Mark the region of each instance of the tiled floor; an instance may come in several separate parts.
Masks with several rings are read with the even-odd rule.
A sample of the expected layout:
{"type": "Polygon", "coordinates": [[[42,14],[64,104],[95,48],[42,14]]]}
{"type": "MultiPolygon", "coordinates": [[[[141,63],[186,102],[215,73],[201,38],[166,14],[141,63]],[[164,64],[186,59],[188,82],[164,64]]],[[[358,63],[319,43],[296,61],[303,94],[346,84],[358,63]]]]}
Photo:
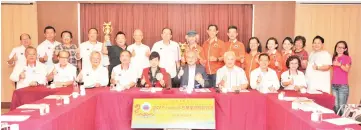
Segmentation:
{"type": "Polygon", "coordinates": [[[10,109],[1,109],[1,114],[7,113],[9,110],[10,109]]]}

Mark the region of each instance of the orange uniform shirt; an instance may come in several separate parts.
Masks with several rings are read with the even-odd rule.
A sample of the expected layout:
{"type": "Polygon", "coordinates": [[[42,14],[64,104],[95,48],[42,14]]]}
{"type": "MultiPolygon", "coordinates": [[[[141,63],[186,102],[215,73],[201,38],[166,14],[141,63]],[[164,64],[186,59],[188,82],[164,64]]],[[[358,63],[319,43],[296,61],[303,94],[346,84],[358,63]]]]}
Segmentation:
{"type": "Polygon", "coordinates": [[[283,68],[282,72],[289,70],[288,69],[287,65],[286,64],[287,59],[292,55],[294,55],[293,51],[291,50],[288,52],[283,51],[282,54],[282,66],[283,64],[282,70],[283,68]]]}
{"type": "Polygon", "coordinates": [[[258,52],[257,54],[253,56],[249,53],[245,54],[245,57],[244,68],[248,81],[250,81],[250,73],[255,69],[259,67],[259,63],[258,61],[259,55],[262,53],[258,52]]]}
{"type": "Polygon", "coordinates": [[[283,58],[282,60],[282,55],[279,51],[275,50],[272,52],[268,52],[269,56],[270,56],[270,60],[269,67],[270,68],[276,71],[276,72],[277,73],[279,80],[282,73],[283,67],[282,62],[283,58]],[[279,65],[278,68],[275,64],[276,60],[277,61],[279,65]]]}
{"type": "Polygon", "coordinates": [[[202,47],[204,52],[204,59],[206,63],[205,62],[206,73],[209,74],[216,74],[217,70],[220,68],[224,65],[224,62],[222,61],[209,61],[209,58],[212,56],[219,58],[223,56],[224,48],[224,43],[223,41],[218,39],[212,41],[214,42],[210,43],[208,42],[210,42],[209,39],[206,41],[205,41],[202,47]]]}
{"type": "MultiPolygon", "coordinates": [[[[224,43],[224,50],[223,54],[228,51],[233,51],[235,54],[237,58],[243,57],[244,59],[245,57],[245,49],[244,44],[239,41],[235,40],[236,41],[229,41],[224,43]]],[[[238,60],[237,59],[235,65],[239,67],[242,67],[242,63],[238,60]]]]}

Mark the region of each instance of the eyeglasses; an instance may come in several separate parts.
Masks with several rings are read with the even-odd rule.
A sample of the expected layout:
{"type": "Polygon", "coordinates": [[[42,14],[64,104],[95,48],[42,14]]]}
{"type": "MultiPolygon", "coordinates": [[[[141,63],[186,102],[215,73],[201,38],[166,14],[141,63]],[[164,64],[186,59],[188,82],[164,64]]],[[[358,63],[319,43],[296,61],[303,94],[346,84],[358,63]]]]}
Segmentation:
{"type": "Polygon", "coordinates": [[[345,49],[345,47],[337,47],[337,49],[345,49]]]}

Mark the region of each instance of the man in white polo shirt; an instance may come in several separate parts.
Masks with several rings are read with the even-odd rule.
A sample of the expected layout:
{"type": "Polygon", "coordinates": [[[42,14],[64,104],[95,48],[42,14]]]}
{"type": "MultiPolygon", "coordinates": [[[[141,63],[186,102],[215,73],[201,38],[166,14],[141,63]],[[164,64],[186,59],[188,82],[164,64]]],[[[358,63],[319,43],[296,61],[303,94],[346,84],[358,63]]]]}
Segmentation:
{"type": "Polygon", "coordinates": [[[179,62],[181,58],[180,53],[180,49],[179,44],[171,40],[172,36],[172,30],[169,28],[163,28],[161,36],[162,38],[162,40],[155,43],[152,48],[151,52],[158,52],[160,56],[160,62],[159,66],[166,69],[166,70],[170,75],[172,79],[173,87],[177,86],[178,83],[176,82],[177,80],[173,79],[176,77],[177,73],[177,69],[180,65],[180,62],[179,62]]]}
{"type": "Polygon", "coordinates": [[[17,82],[16,89],[19,89],[24,88],[30,86],[36,86],[40,84],[43,84],[43,86],[46,82],[46,78],[47,72],[45,68],[46,68],[46,65],[42,64],[41,62],[37,61],[37,53],[36,48],[29,46],[25,51],[26,63],[24,64],[20,64],[16,66],[10,76],[10,79],[15,82],[17,82]]]}
{"type": "Polygon", "coordinates": [[[69,56],[70,58],[70,53],[67,51],[60,51],[58,55],[59,63],[54,65],[53,71],[50,73],[49,73],[47,77],[48,81],[50,81],[52,80],[56,87],[65,87],[70,85],[73,84],[74,80],[76,77],[76,71],[77,71],[76,67],[68,62],[69,56]]]}
{"type": "Polygon", "coordinates": [[[76,58],[79,60],[82,59],[82,69],[91,67],[90,58],[90,54],[94,51],[101,52],[102,61],[101,65],[103,66],[107,66],[109,65],[109,61],[105,61],[108,59],[104,57],[107,57],[108,51],[106,47],[105,47],[103,43],[97,41],[98,34],[98,30],[95,28],[90,28],[88,32],[88,38],[89,40],[80,44],[78,49],[77,52],[76,58]]]}
{"type": "Polygon", "coordinates": [[[26,64],[25,51],[26,48],[31,45],[31,38],[29,34],[28,34],[25,33],[20,35],[20,41],[21,45],[17,47],[13,48],[9,56],[9,60],[7,62],[9,66],[15,66],[21,64],[21,65],[26,64]]]}
{"type": "Polygon", "coordinates": [[[143,33],[140,29],[136,29],[133,34],[133,38],[135,42],[135,43],[128,46],[127,50],[132,53],[130,65],[136,70],[138,81],[140,81],[141,75],[144,68],[149,67],[149,62],[148,58],[150,55],[150,48],[142,43],[143,37],[143,33]]]}
{"type": "Polygon", "coordinates": [[[98,51],[92,51],[89,58],[90,60],[90,67],[83,68],[79,74],[77,78],[77,81],[83,81],[84,83],[85,88],[89,88],[98,87],[107,86],[109,82],[108,73],[108,69],[100,63],[102,63],[102,57],[100,52],[98,51]]]}
{"type": "Polygon", "coordinates": [[[111,76],[111,84],[116,85],[120,85],[127,89],[131,87],[135,86],[135,85],[137,81],[137,75],[136,71],[133,66],[130,66],[130,62],[131,54],[129,51],[122,51],[120,55],[120,58],[121,64],[118,65],[113,68],[111,76]]]}
{"type": "Polygon", "coordinates": [[[46,40],[39,44],[37,48],[39,61],[45,64],[48,72],[52,69],[54,64],[52,60],[53,55],[55,47],[61,44],[60,42],[56,41],[55,40],[56,32],[55,28],[51,26],[46,26],[44,30],[44,35],[46,39],[46,40]]]}
{"type": "Polygon", "coordinates": [[[324,39],[320,36],[316,36],[313,40],[313,42],[312,46],[313,50],[310,54],[308,60],[308,64],[306,70],[306,79],[308,84],[308,90],[320,90],[324,92],[329,93],[331,92],[331,77],[330,70],[332,63],[332,58],[330,54],[325,50],[323,48],[324,43],[324,39]]]}
{"type": "Polygon", "coordinates": [[[224,53],[224,60],[225,64],[222,68],[218,69],[216,75],[217,75],[216,80],[216,84],[221,88],[225,87],[229,91],[231,91],[245,89],[248,87],[248,82],[247,78],[243,69],[237,66],[235,66],[236,58],[236,56],[234,52],[233,51],[229,51],[224,53]]]}

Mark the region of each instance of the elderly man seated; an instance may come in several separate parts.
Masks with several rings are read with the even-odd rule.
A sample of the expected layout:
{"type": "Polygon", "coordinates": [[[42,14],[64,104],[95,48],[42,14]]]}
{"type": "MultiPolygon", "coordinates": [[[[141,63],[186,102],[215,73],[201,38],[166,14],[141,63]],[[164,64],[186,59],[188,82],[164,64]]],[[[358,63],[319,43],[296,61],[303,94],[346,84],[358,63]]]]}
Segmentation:
{"type": "Polygon", "coordinates": [[[20,65],[20,64],[15,67],[11,75],[10,74],[10,79],[15,82],[17,82],[16,90],[17,89],[18,89],[30,86],[36,86],[40,84],[46,84],[46,77],[47,73],[46,69],[46,65],[38,61],[37,60],[37,52],[36,48],[30,46],[25,50],[26,64],[25,64],[20,65]]]}

